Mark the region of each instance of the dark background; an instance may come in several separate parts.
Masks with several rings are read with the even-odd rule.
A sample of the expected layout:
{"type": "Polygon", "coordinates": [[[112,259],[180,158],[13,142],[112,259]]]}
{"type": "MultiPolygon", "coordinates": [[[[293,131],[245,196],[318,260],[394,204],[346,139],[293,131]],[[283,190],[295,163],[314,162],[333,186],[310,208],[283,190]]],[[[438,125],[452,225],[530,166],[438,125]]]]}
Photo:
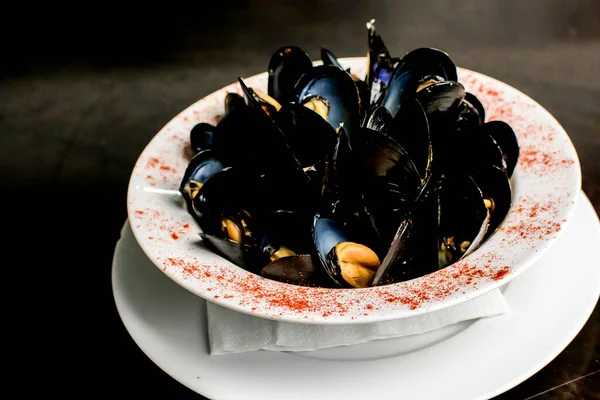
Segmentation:
{"type": "MultiPolygon", "coordinates": [[[[578,150],[583,172],[583,188],[598,212],[600,202],[600,2],[592,0],[466,1],[290,1],[228,0],[209,4],[172,2],[129,4],[90,3],[5,5],[0,18],[0,177],[7,240],[3,241],[5,257],[6,314],[15,321],[8,330],[7,354],[18,356],[10,360],[11,378],[24,392],[38,391],[67,398],[81,398],[89,395],[182,398],[198,397],[161,371],[137,347],[121,323],[113,302],[110,281],[112,253],[126,214],[126,189],[133,164],[148,141],[176,114],[200,98],[240,77],[265,71],[271,53],[282,45],[300,45],[316,60],[321,46],[326,46],[342,57],[366,55],[366,22],[372,17],[392,54],[399,56],[414,48],[428,46],[447,50],[456,64],[495,77],[523,91],[549,110],[566,129],[578,150]]],[[[526,398],[561,385],[535,399],[600,399],[600,319],[598,307],[584,329],[562,354],[535,376],[499,398],[526,398]]]]}

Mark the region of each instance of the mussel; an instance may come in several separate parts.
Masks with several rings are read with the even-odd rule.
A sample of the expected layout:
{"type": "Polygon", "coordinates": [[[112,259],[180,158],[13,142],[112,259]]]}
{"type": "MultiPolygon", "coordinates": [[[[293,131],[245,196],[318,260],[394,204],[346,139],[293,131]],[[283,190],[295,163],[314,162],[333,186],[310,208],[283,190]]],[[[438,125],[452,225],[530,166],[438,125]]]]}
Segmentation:
{"type": "Polygon", "coordinates": [[[317,257],[324,269],[335,284],[340,287],[367,287],[372,285],[374,275],[380,264],[380,260],[376,252],[361,242],[360,233],[355,229],[352,233],[352,224],[348,225],[341,221],[339,214],[327,216],[318,214],[314,217],[313,235],[314,243],[317,250],[317,257]]]}

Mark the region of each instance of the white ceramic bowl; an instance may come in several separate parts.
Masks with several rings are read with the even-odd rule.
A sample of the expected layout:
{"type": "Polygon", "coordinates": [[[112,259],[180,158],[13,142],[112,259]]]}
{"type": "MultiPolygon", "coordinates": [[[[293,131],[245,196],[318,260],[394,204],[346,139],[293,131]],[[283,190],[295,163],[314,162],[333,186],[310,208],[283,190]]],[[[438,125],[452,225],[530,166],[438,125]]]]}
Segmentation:
{"type": "MultiPolygon", "coordinates": [[[[293,322],[322,324],[361,323],[402,318],[451,306],[485,293],[507,283],[535,263],[557,239],[570,219],[581,188],[581,170],[576,152],[567,134],[557,121],[539,104],[524,94],[504,83],[476,72],[459,68],[459,80],[467,90],[479,98],[486,110],[486,121],[500,119],[511,125],[517,134],[521,150],[519,161],[512,178],[513,204],[499,230],[471,255],[446,268],[420,278],[391,285],[361,289],[332,289],[301,287],[263,278],[240,268],[204,247],[198,234],[199,228],[185,207],[180,196],[172,194],[178,187],[188,162],[184,155],[184,146],[188,143],[190,130],[198,122],[216,123],[223,112],[224,97],[229,92],[242,93],[237,82],[201,99],[187,108],[164,126],[142,152],[132,172],[127,197],[128,217],[135,237],[153,263],[175,282],[196,295],[225,307],[259,317],[293,322]]],[[[359,78],[365,75],[366,57],[341,59],[359,78]]],[[[244,79],[248,85],[266,91],[267,73],[244,79]]]]}

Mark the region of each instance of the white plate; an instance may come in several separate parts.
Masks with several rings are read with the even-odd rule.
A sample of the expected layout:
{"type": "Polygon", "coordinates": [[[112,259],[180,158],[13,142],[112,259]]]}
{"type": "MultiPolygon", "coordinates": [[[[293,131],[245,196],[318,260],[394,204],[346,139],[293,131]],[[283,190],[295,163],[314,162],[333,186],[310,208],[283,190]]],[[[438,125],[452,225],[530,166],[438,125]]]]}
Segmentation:
{"type": "MultiPolygon", "coordinates": [[[[508,285],[504,293],[511,308],[510,314],[477,321],[455,335],[442,341],[404,354],[367,361],[331,360],[330,353],[318,351],[311,357],[266,351],[211,357],[208,352],[205,317],[205,301],[183,289],[165,276],[146,257],[128,229],[115,250],[112,278],[114,296],[119,314],[131,336],[148,357],[173,378],[189,388],[211,399],[358,399],[375,398],[461,399],[486,399],[507,391],[540,370],[563,350],[585,324],[598,300],[600,292],[600,265],[596,250],[600,244],[600,222],[589,200],[582,194],[574,213],[572,222],[558,241],[540,261],[508,285]]],[[[407,340],[417,343],[421,335],[361,345],[359,353],[368,353],[369,347],[384,343],[388,345],[390,355],[406,345],[407,340]]],[[[344,352],[354,353],[358,347],[350,346],[344,352]]]]}
{"type": "MultiPolygon", "coordinates": [[[[571,215],[581,187],[581,172],[576,152],[567,134],[557,121],[539,104],[511,86],[479,73],[459,68],[459,80],[467,90],[478,97],[486,109],[486,120],[502,120],[510,124],[517,134],[521,148],[519,162],[513,176],[513,204],[500,229],[472,254],[448,267],[414,280],[372,288],[345,290],[302,287],[269,280],[248,272],[210,251],[200,243],[199,228],[178,197],[165,194],[178,188],[188,161],[183,155],[191,128],[199,121],[214,123],[224,112],[223,101],[227,92],[241,90],[237,83],[224,88],[200,100],[179,114],[158,133],[142,152],[132,172],[127,198],[128,216],[134,235],[148,256],[160,270],[180,285],[198,296],[239,312],[285,321],[333,324],[370,322],[407,317],[451,306],[490,291],[506,283],[527,269],[549,248],[563,231],[571,215]]],[[[364,76],[366,58],[341,59],[358,76],[364,76]]],[[[248,85],[266,91],[267,72],[244,80],[248,85]]]]}

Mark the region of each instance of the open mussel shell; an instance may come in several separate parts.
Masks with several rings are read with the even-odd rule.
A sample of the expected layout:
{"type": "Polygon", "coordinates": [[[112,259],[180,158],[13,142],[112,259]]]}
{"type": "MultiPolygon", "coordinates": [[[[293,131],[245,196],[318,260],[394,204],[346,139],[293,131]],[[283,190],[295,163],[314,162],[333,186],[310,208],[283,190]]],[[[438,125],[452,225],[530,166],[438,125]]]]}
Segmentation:
{"type": "Polygon", "coordinates": [[[343,126],[351,141],[355,130],[359,127],[360,109],[360,102],[358,88],[349,74],[340,68],[330,65],[315,66],[311,71],[303,75],[296,85],[295,90],[297,94],[297,103],[305,106],[313,110],[323,117],[334,129],[343,126]]]}
{"type": "Polygon", "coordinates": [[[414,163],[403,147],[394,139],[380,132],[364,128],[361,131],[359,145],[360,151],[356,151],[355,160],[361,179],[360,186],[366,206],[370,212],[375,228],[382,236],[384,242],[388,243],[395,231],[406,210],[406,206],[415,199],[423,183],[414,163]]]}
{"type": "Polygon", "coordinates": [[[334,215],[326,216],[319,214],[314,217],[313,232],[313,238],[317,257],[330,279],[339,287],[367,287],[371,285],[375,272],[379,266],[380,261],[376,252],[361,242],[360,237],[355,230],[344,224],[340,218],[341,215],[334,215]]]}
{"type": "Polygon", "coordinates": [[[517,138],[514,131],[510,125],[503,121],[496,120],[494,121],[486,122],[482,127],[482,131],[493,139],[503,152],[506,163],[506,173],[509,178],[511,177],[517,164],[520,151],[520,149],[517,138]]]}
{"type": "Polygon", "coordinates": [[[254,214],[244,209],[223,209],[214,210],[209,214],[204,215],[199,220],[199,224],[202,231],[200,235],[207,245],[211,246],[219,254],[228,260],[241,267],[255,273],[259,273],[261,268],[268,262],[268,256],[261,250],[264,246],[264,234],[254,214]]]}
{"type": "Polygon", "coordinates": [[[382,178],[389,182],[393,183],[406,190],[407,193],[414,194],[421,184],[420,176],[412,159],[404,148],[393,138],[381,132],[366,128],[362,128],[358,137],[355,161],[359,169],[359,173],[363,174],[366,183],[372,179],[382,178]]]}
{"type": "Polygon", "coordinates": [[[288,104],[281,107],[281,108],[274,117],[274,121],[283,133],[287,142],[303,168],[310,167],[325,159],[327,155],[331,152],[337,140],[337,134],[334,128],[316,112],[308,108],[298,104],[288,104]]]}
{"type": "Polygon", "coordinates": [[[295,100],[294,86],[303,74],[311,70],[313,66],[312,61],[308,54],[303,50],[296,46],[286,46],[280,48],[272,54],[268,67],[268,95],[275,99],[281,104],[287,104],[295,100]]]}
{"type": "MultiPolygon", "coordinates": [[[[392,116],[396,115],[406,97],[412,96],[425,85],[435,82],[440,83],[446,81],[457,83],[457,76],[456,67],[447,54],[439,50],[431,48],[420,48],[407,53],[400,61],[395,70],[383,99],[382,104],[391,112],[392,116]]],[[[429,111],[427,103],[422,101],[423,105],[429,111]]]]}
{"type": "Polygon", "coordinates": [[[420,198],[417,202],[413,203],[413,207],[400,223],[393,239],[374,278],[373,286],[379,286],[409,280],[431,273],[439,269],[438,258],[439,198],[437,194],[432,193],[420,198]]]}
{"type": "Polygon", "coordinates": [[[476,183],[468,174],[449,174],[443,181],[439,196],[439,269],[444,268],[464,257],[479,247],[485,237],[488,228],[490,213],[486,205],[482,192],[476,183]]]}
{"type": "Polygon", "coordinates": [[[357,88],[359,94],[359,98],[360,108],[361,113],[365,113],[369,108],[370,103],[370,99],[369,88],[366,82],[355,75],[351,72],[350,68],[346,68],[340,63],[338,59],[332,51],[326,48],[321,48],[321,58],[323,62],[323,65],[329,65],[334,66],[338,68],[347,72],[350,76],[354,82],[357,88]]]}
{"type": "Polygon", "coordinates": [[[474,180],[480,189],[484,198],[484,202],[490,214],[489,226],[486,233],[485,238],[491,236],[502,222],[508,213],[512,202],[512,189],[511,184],[506,172],[495,166],[490,166],[481,169],[472,176],[474,180]]]}
{"type": "Polygon", "coordinates": [[[307,286],[311,285],[312,281],[311,279],[315,271],[311,254],[301,254],[299,255],[291,255],[276,259],[270,262],[261,269],[261,276],[278,281],[303,286],[307,286]]]}
{"type": "Polygon", "coordinates": [[[179,191],[184,198],[188,206],[188,210],[192,211],[192,202],[204,184],[212,177],[223,170],[226,166],[222,159],[215,150],[207,149],[200,152],[194,156],[186,168],[185,172],[179,187],[179,191]]]}
{"type": "Polygon", "coordinates": [[[308,183],[310,180],[287,140],[284,133],[275,121],[277,114],[280,110],[281,106],[278,102],[267,95],[247,86],[240,77],[238,80],[249,104],[249,113],[251,113],[255,121],[255,125],[247,126],[244,133],[251,138],[255,142],[249,145],[249,150],[258,155],[254,160],[260,167],[263,172],[272,172],[276,170],[302,177],[308,183]]]}
{"type": "Polygon", "coordinates": [[[374,18],[367,23],[368,41],[368,63],[367,61],[368,68],[365,80],[368,86],[369,96],[369,104],[374,105],[379,105],[385,94],[393,75],[395,66],[394,62],[388,50],[381,37],[376,31],[374,18]]]}

